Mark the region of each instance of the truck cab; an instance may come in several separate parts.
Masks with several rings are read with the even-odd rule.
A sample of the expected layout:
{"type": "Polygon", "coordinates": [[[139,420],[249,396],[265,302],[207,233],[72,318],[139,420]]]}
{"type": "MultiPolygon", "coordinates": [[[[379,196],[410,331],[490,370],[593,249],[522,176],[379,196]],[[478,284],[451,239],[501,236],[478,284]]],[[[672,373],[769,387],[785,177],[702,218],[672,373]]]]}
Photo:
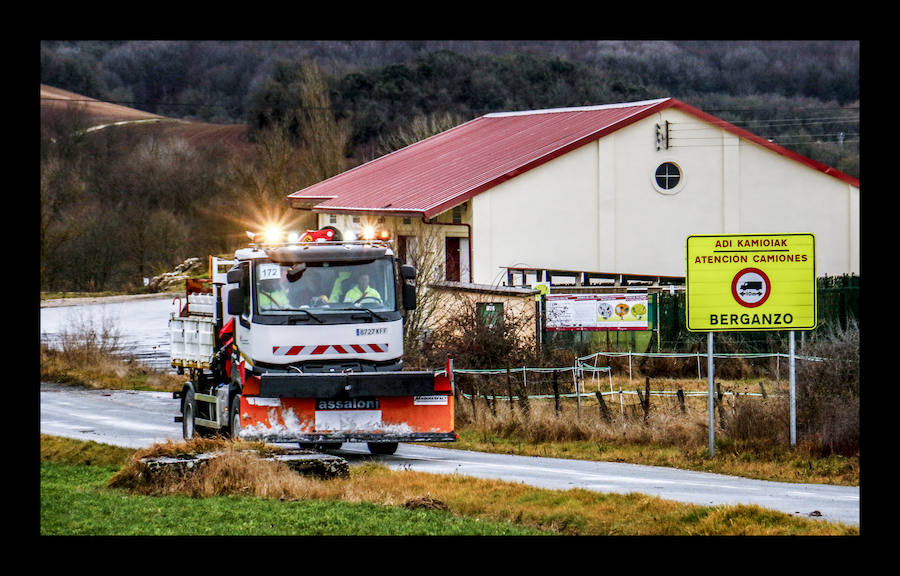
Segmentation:
{"type": "Polygon", "coordinates": [[[229,275],[229,284],[237,284],[228,292],[228,314],[234,318],[235,343],[245,367],[257,373],[291,371],[314,372],[373,371],[398,371],[402,369],[403,343],[403,316],[406,309],[415,308],[415,292],[404,277],[414,277],[414,270],[398,265],[389,247],[354,243],[335,243],[329,246],[253,248],[239,250],[236,254],[238,264],[229,275]]]}

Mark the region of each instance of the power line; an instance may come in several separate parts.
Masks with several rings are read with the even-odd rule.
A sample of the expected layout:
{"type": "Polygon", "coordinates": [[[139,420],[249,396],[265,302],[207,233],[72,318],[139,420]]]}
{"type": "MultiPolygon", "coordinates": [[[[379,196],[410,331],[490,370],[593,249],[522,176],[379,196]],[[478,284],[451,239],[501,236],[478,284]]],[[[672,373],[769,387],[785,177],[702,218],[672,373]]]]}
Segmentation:
{"type": "MultiPolygon", "coordinates": [[[[826,107],[812,106],[810,107],[792,107],[789,109],[793,111],[812,110],[819,111],[826,110],[857,111],[861,108],[858,106],[834,107],[826,107]]],[[[756,107],[752,108],[703,108],[703,110],[711,113],[714,112],[753,112],[761,110],[765,110],[768,108],[762,107],[756,107]]]]}
{"type": "MultiPolygon", "coordinates": [[[[824,141],[804,140],[796,140],[785,138],[787,139],[771,139],[770,142],[783,146],[789,145],[804,144],[842,145],[855,144],[860,142],[860,139],[844,139],[842,142],[837,140],[824,141]]],[[[739,143],[720,143],[694,143],[672,144],[668,148],[700,148],[704,147],[715,148],[728,148],[732,147],[736,148],[742,145],[739,143]]]]}
{"type": "MultiPolygon", "coordinates": [[[[746,127],[751,127],[755,129],[770,127],[775,128],[787,128],[793,126],[803,126],[811,124],[842,124],[847,123],[851,124],[859,122],[859,118],[837,117],[817,117],[815,118],[795,118],[771,120],[755,120],[731,123],[737,126],[746,127]]],[[[670,128],[675,128],[681,131],[696,131],[707,130],[714,126],[720,126],[720,124],[703,122],[669,122],[670,128]]]]}
{"type": "MultiPolygon", "coordinates": [[[[848,132],[836,132],[832,133],[800,134],[790,134],[785,138],[796,139],[804,139],[828,137],[851,137],[849,136],[858,137],[860,133],[848,132]]],[[[713,140],[720,139],[722,135],[704,136],[679,136],[671,134],[669,136],[669,140],[713,140]]]]}

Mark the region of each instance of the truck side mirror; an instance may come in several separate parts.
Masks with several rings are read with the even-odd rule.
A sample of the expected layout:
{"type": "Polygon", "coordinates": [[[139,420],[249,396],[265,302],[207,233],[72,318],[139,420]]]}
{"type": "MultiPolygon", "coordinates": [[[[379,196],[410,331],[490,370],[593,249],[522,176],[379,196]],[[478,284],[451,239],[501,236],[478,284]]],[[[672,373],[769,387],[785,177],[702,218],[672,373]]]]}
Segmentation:
{"type": "Polygon", "coordinates": [[[407,282],[403,282],[402,289],[403,306],[405,310],[414,310],[416,307],[416,294],[415,285],[407,282]]]}
{"type": "MultiPolygon", "coordinates": [[[[242,289],[238,288],[233,288],[228,292],[227,301],[227,314],[240,317],[242,315],[244,306],[242,289]]],[[[236,270],[234,270],[228,272],[229,275],[236,270]]],[[[241,272],[239,269],[235,271],[241,272]]]]}
{"type": "Polygon", "coordinates": [[[226,279],[227,283],[231,284],[240,283],[243,278],[243,271],[240,267],[236,267],[229,270],[226,275],[226,279]]]}
{"type": "Polygon", "coordinates": [[[401,278],[403,279],[402,286],[403,309],[407,310],[414,310],[416,307],[416,300],[415,283],[416,271],[414,266],[406,264],[402,264],[399,268],[401,278]]]}

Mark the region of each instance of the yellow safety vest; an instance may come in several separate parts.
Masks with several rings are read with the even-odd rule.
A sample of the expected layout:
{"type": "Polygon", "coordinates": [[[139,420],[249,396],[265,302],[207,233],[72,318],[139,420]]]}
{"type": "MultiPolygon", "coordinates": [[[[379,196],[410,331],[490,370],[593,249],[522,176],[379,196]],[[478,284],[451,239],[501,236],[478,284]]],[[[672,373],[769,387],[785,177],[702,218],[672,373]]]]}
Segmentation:
{"type": "Polygon", "coordinates": [[[358,286],[354,286],[345,294],[344,302],[355,302],[365,297],[372,297],[381,300],[380,293],[370,286],[365,290],[365,294],[360,290],[358,286]]]}

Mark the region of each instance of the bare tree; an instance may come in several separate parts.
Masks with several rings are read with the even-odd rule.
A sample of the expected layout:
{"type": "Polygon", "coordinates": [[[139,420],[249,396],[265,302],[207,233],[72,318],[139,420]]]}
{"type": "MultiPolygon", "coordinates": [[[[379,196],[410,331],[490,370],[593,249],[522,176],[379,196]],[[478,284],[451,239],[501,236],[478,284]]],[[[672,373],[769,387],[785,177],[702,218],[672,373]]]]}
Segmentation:
{"type": "Polygon", "coordinates": [[[267,206],[274,203],[285,203],[284,196],[292,192],[292,188],[299,185],[301,179],[297,168],[301,155],[300,150],[292,144],[286,130],[281,124],[275,123],[268,126],[257,133],[250,158],[233,157],[229,167],[234,184],[251,203],[262,206],[267,206]]]}
{"type": "Polygon", "coordinates": [[[446,311],[439,308],[439,294],[428,286],[443,279],[445,265],[443,247],[444,237],[439,228],[420,221],[413,225],[413,235],[407,243],[407,259],[416,269],[416,291],[417,305],[416,309],[408,312],[404,325],[406,345],[415,350],[430,341],[430,332],[444,320],[446,311]]]}
{"type": "Polygon", "coordinates": [[[304,229],[314,224],[306,213],[292,209],[285,197],[298,190],[339,173],[344,170],[344,153],[350,135],[346,123],[338,123],[334,117],[326,84],[316,65],[306,61],[302,66],[300,77],[291,86],[294,95],[295,109],[282,121],[272,120],[256,134],[252,156],[248,159],[236,157],[232,160],[230,173],[233,183],[233,197],[239,216],[233,224],[247,231],[265,225],[274,224],[283,228],[304,229]],[[299,142],[291,136],[291,127],[296,127],[299,134],[299,142]]]}
{"type": "Polygon", "coordinates": [[[301,69],[301,80],[298,88],[299,108],[297,115],[302,143],[302,154],[300,160],[299,170],[305,185],[310,185],[340,173],[345,168],[345,154],[349,138],[349,129],[346,122],[338,122],[335,118],[328,92],[328,87],[317,65],[311,61],[305,61],[301,69]]]}
{"type": "Polygon", "coordinates": [[[305,180],[299,167],[304,153],[292,142],[287,130],[279,123],[273,123],[258,132],[250,157],[232,156],[228,169],[229,193],[226,202],[235,208],[226,215],[222,215],[229,223],[231,229],[237,231],[242,241],[244,230],[257,231],[268,225],[277,225],[287,229],[297,227],[300,215],[289,206],[286,196],[302,187],[305,180]]]}
{"type": "Polygon", "coordinates": [[[458,125],[464,121],[460,115],[452,112],[444,112],[416,116],[409,125],[403,126],[393,133],[378,138],[378,149],[381,154],[386,154],[445,131],[458,125]]]}
{"type": "Polygon", "coordinates": [[[502,315],[486,316],[481,305],[485,299],[473,294],[458,293],[446,298],[440,324],[435,333],[435,355],[449,354],[459,361],[459,365],[478,368],[493,368],[520,365],[535,359],[534,316],[533,309],[504,306],[502,315]]]}

